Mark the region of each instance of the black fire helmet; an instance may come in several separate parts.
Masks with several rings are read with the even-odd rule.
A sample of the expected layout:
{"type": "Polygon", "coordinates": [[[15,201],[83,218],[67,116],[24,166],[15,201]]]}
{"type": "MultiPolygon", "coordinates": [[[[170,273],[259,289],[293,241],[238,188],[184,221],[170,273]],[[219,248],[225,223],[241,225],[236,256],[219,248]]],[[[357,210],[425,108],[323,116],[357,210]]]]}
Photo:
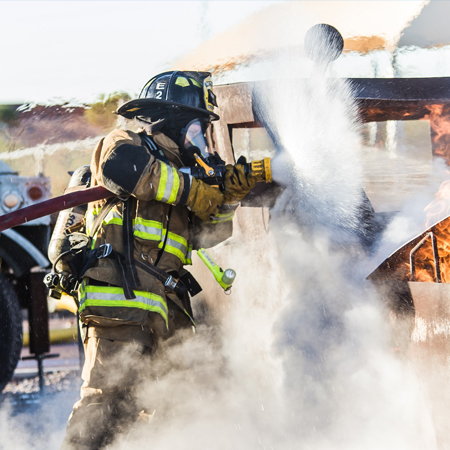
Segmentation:
{"type": "Polygon", "coordinates": [[[219,116],[214,113],[214,107],[217,106],[216,97],[212,89],[211,73],[207,72],[185,71],[171,71],[159,74],[149,80],[143,88],[138,98],[127,102],[117,109],[117,113],[128,119],[139,118],[147,122],[154,123],[172,117],[179,119],[183,122],[188,118],[200,117],[218,121],[219,116]]]}

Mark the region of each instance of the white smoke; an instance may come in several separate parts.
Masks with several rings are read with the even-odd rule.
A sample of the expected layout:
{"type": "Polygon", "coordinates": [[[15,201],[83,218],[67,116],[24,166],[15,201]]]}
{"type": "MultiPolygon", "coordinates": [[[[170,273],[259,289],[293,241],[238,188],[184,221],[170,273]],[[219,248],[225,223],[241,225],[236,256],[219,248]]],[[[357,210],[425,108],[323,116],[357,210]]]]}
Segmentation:
{"type": "Polygon", "coordinates": [[[407,242],[416,237],[426,229],[438,222],[442,220],[450,214],[450,195],[447,188],[448,185],[449,173],[448,167],[443,159],[437,157],[432,164],[432,168],[429,182],[425,186],[421,186],[420,191],[414,192],[414,195],[406,199],[402,204],[400,209],[388,224],[378,243],[376,252],[370,260],[366,261],[366,272],[370,273],[378,267],[384,260],[407,242]]]}
{"type": "MultiPolygon", "coordinates": [[[[238,235],[219,253],[229,256],[228,264],[237,269],[238,277],[227,308],[221,308],[216,324],[201,326],[195,339],[186,341],[183,347],[170,350],[165,356],[179,360],[181,353],[189,356],[190,369],[173,371],[162,380],[148,383],[141,391],[150,404],[158,404],[151,424],[136,428],[117,448],[188,449],[200,448],[235,449],[281,449],[304,448],[317,450],[354,449],[410,449],[437,448],[428,399],[424,393],[421,380],[407,361],[393,352],[387,310],[374,288],[364,280],[366,274],[360,269],[366,258],[360,244],[358,208],[361,202],[362,172],[359,151],[358,129],[349,87],[331,77],[323,66],[309,79],[302,81],[278,77],[263,93],[267,123],[275,129],[280,143],[287,153],[274,162],[274,177],[287,188],[271,212],[270,232],[266,236],[261,230],[261,219],[257,211],[240,211],[238,235]]],[[[276,68],[286,74],[286,66],[277,61],[276,68]]]]}
{"type": "MultiPolygon", "coordinates": [[[[154,362],[155,370],[164,370],[164,376],[147,380],[138,390],[140,399],[154,416],[150,423],[137,424],[128,435],[118,439],[113,449],[176,449],[290,450],[295,448],[316,450],[405,449],[437,448],[428,402],[421,387],[421,382],[407,361],[392,352],[387,314],[377,293],[365,280],[360,267],[365,260],[358,233],[358,208],[361,202],[362,170],[359,155],[359,138],[350,88],[322,66],[300,83],[294,75],[286,78],[293,55],[286,54],[273,64],[272,83],[264,92],[266,120],[276,131],[286,154],[274,162],[274,176],[287,187],[271,212],[270,232],[264,233],[259,210],[240,210],[236,221],[235,237],[211,253],[222,256],[221,265],[236,268],[238,275],[230,298],[205,288],[208,313],[194,336],[186,337],[182,344],[166,349],[162,360],[154,362]]],[[[201,315],[204,304],[193,300],[197,315],[201,315]]]]}

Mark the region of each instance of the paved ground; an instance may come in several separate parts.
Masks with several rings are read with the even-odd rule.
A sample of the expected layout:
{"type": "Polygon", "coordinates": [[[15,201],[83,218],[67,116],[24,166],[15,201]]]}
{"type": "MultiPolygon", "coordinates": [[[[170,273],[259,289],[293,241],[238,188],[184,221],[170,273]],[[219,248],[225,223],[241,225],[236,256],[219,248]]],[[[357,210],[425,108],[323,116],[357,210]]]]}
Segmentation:
{"type": "MultiPolygon", "coordinates": [[[[58,357],[45,359],[43,364],[45,373],[59,371],[76,371],[80,370],[80,362],[78,349],[78,345],[75,343],[51,345],[50,353],[59,355],[58,357]]],[[[14,374],[14,378],[30,377],[37,374],[37,362],[34,360],[20,360],[14,374]]],[[[24,347],[22,350],[21,358],[30,356],[28,347],[24,347]]]]}
{"type": "MultiPolygon", "coordinates": [[[[39,384],[37,362],[33,360],[20,360],[13,377],[0,396],[0,450],[59,449],[64,433],[66,421],[72,409],[72,405],[77,401],[81,384],[81,376],[80,363],[77,342],[72,343],[51,345],[50,354],[59,354],[60,357],[45,359],[43,363],[45,386],[43,394],[39,390],[39,384]]],[[[61,321],[52,321],[51,326],[55,328],[69,326],[61,321]]],[[[23,347],[21,357],[29,356],[28,347],[23,347]]]]}

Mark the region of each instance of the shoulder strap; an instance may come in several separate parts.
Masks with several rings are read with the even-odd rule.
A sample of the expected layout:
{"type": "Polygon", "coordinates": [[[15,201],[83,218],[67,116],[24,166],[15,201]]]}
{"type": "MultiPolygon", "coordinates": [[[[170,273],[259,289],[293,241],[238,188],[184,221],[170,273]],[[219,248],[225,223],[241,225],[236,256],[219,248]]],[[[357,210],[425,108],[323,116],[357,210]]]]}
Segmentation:
{"type": "Polygon", "coordinates": [[[89,237],[93,237],[97,232],[106,216],[112,209],[112,208],[120,202],[120,199],[117,197],[110,197],[105,203],[101,209],[99,213],[95,219],[92,226],[92,229],[90,230],[89,237]]]}
{"type": "Polygon", "coordinates": [[[135,298],[133,291],[140,283],[137,272],[134,257],[134,242],[133,221],[133,217],[137,209],[137,199],[131,195],[128,199],[122,201],[123,234],[124,257],[125,273],[129,276],[125,277],[126,285],[123,286],[125,293],[126,299],[135,298]]]}
{"type": "Polygon", "coordinates": [[[144,132],[138,133],[141,138],[144,144],[149,151],[155,158],[160,160],[168,164],[169,164],[169,160],[168,159],[162,150],[156,145],[151,137],[144,132]]]}

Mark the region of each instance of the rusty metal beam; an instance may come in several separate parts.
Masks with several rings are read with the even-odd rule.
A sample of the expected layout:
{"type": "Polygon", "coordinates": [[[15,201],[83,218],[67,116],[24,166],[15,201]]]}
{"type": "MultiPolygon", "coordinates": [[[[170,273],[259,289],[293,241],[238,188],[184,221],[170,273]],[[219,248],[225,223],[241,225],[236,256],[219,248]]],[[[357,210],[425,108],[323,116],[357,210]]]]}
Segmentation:
{"type": "MultiPolygon", "coordinates": [[[[354,97],[359,107],[361,118],[364,122],[394,120],[416,120],[424,118],[430,111],[429,106],[439,104],[450,105],[450,77],[442,77],[438,78],[351,78],[347,79],[351,86],[354,97]]],[[[219,112],[222,120],[229,124],[254,122],[252,99],[253,88],[263,86],[264,82],[254,82],[252,83],[239,83],[219,86],[215,87],[219,97],[219,112]]]]}

